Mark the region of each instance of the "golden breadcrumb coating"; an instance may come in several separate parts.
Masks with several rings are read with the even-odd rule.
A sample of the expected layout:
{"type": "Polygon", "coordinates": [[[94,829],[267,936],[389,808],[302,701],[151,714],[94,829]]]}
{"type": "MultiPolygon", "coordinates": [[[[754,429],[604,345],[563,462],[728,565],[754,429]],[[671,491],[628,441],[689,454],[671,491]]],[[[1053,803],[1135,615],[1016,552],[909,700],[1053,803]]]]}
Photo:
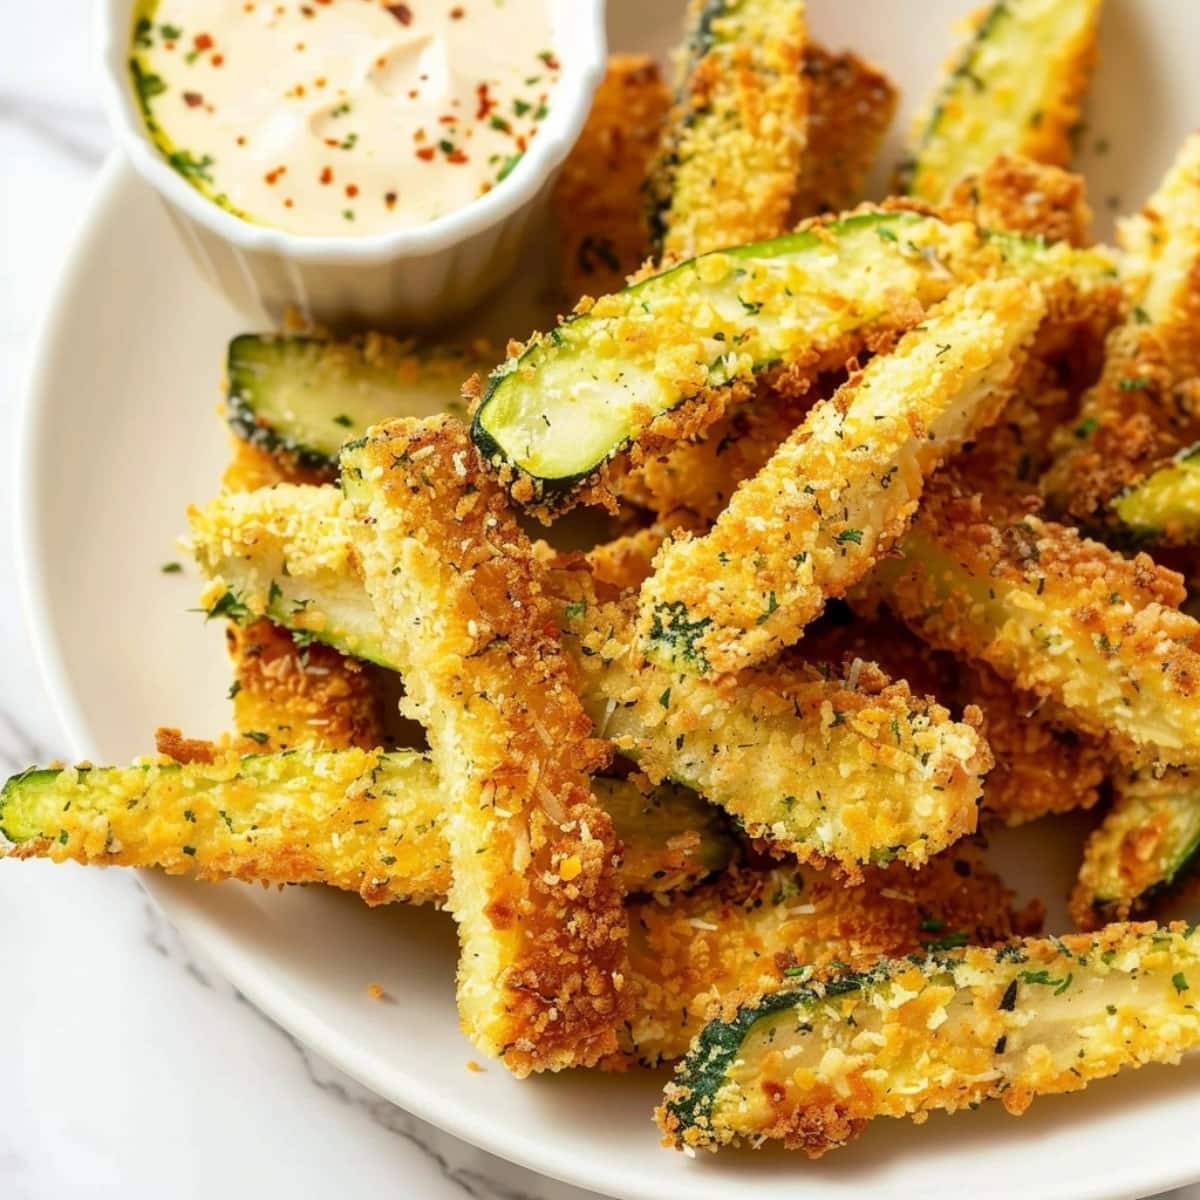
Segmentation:
{"type": "Polygon", "coordinates": [[[575,693],[575,671],[559,645],[559,608],[540,586],[532,551],[499,487],[484,478],[466,430],[451,418],[386,423],[342,452],[343,483],[354,518],[350,526],[370,595],[407,684],[407,712],[425,725],[440,778],[449,798],[446,826],[454,872],[449,904],[460,928],[459,1006],[465,1029],[479,1048],[502,1059],[515,1074],[594,1063],[616,1047],[616,1029],[628,1008],[625,981],[627,928],[616,871],[616,843],[611,821],[592,799],[589,776],[607,757],[575,693]]]}
{"type": "MultiPolygon", "coordinates": [[[[1122,270],[1132,306],[1128,320],[1108,337],[1103,375],[1085,396],[1077,414],[1057,432],[1053,444],[1057,459],[1041,485],[1055,510],[1083,522],[1112,522],[1107,507],[1126,490],[1200,436],[1200,245],[1200,133],[1186,140],[1165,178],[1141,215],[1123,224],[1120,236],[1126,252],[1122,270]]],[[[1158,533],[1171,537],[1169,525],[1158,533]]]]}
{"type": "Polygon", "coordinates": [[[737,3],[690,0],[687,18],[688,59],[680,96],[669,118],[659,158],[647,177],[655,248],[664,259],[688,258],[707,251],[771,238],[786,228],[795,196],[804,149],[809,87],[801,69],[806,37],[805,7],[802,0],[741,0],[737,3]]]}
{"type": "Polygon", "coordinates": [[[978,948],[882,961],[867,970],[821,971],[772,995],[728,997],[716,1019],[697,1038],[656,1114],[669,1145],[710,1149],[777,1140],[814,1158],[845,1144],[876,1117],[911,1117],[920,1124],[932,1110],[956,1111],[998,1098],[1011,1115],[1023,1114],[1037,1096],[1079,1091],[1093,1080],[1153,1062],[1174,1063],[1200,1042],[1200,1012],[1193,998],[1200,980],[1200,943],[1193,927],[1113,924],[1097,934],[1019,941],[997,949],[978,948]]]}
{"type": "Polygon", "coordinates": [[[740,486],[706,537],[678,537],[663,548],[641,593],[639,633],[651,658],[683,668],[721,674],[757,664],[800,638],[830,596],[842,596],[903,533],[919,502],[925,479],[978,428],[986,426],[1001,411],[1046,308],[1037,288],[1015,278],[980,282],[952,294],[889,354],[878,356],[828,401],[818,404],[757,475],[740,486]]]}
{"type": "Polygon", "coordinates": [[[830,874],[792,866],[765,871],[734,870],[712,884],[656,902],[630,906],[630,984],[634,1009],[622,1039],[624,1054],[647,1066],[683,1056],[714,1000],[737,990],[759,992],[783,986],[799,966],[825,966],[834,959],[866,965],[881,956],[917,952],[924,943],[946,941],[990,944],[1013,935],[1012,893],[986,868],[972,846],[964,845],[938,856],[918,872],[897,865],[870,869],[861,883],[850,885],[830,874]]]}
{"type": "Polygon", "coordinates": [[[1086,183],[1081,175],[1018,155],[1002,154],[975,174],[968,175],[956,185],[942,210],[948,216],[952,214],[958,219],[973,220],[985,229],[997,229],[1043,237],[1050,241],[1064,241],[1079,247],[1091,245],[1092,212],[1086,197],[1086,183]]]}
{"type": "Polygon", "coordinates": [[[230,621],[226,630],[227,645],[235,668],[234,725],[240,733],[264,750],[285,750],[299,746],[372,749],[381,743],[379,701],[369,666],[316,642],[299,648],[290,633],[269,621],[261,619],[242,625],[230,621]]]}
{"type": "Polygon", "coordinates": [[[1080,120],[1081,106],[1096,58],[1100,0],[998,0],[983,12],[965,47],[956,55],[947,79],[915,123],[912,155],[901,174],[901,190],[931,204],[942,203],[961,179],[982,169],[1001,154],[1020,155],[1049,165],[1068,166],[1072,153],[1072,135],[1080,120]]]}
{"type": "Polygon", "coordinates": [[[1088,838],[1071,902],[1071,916],[1082,929],[1094,929],[1110,920],[1126,920],[1132,915],[1144,915],[1155,899],[1172,887],[1191,866],[1200,843],[1200,807],[1195,776],[1175,768],[1158,777],[1154,772],[1123,773],[1114,778],[1112,803],[1101,823],[1088,838]]]}
{"type": "Polygon", "coordinates": [[[583,295],[596,296],[619,290],[649,254],[649,236],[642,187],[649,165],[658,150],[660,133],[671,105],[671,94],[654,60],[646,54],[618,54],[609,57],[607,72],[595,94],[585,126],[564,163],[553,192],[553,206],[560,230],[563,285],[571,304],[583,295]]]}
{"type": "Polygon", "coordinates": [[[814,627],[796,649],[811,662],[825,661],[850,667],[855,659],[877,663],[890,677],[906,681],[916,695],[932,695],[957,713],[972,705],[980,714],[980,731],[991,751],[995,764],[983,779],[983,812],[1012,827],[1046,815],[1091,808],[1098,802],[1110,759],[1097,741],[1056,725],[1046,707],[1036,696],[1013,686],[982,662],[970,662],[931,647],[886,612],[838,626],[827,622],[814,627]]]}
{"type": "Polygon", "coordinates": [[[944,475],[928,488],[919,516],[901,545],[901,555],[880,564],[871,581],[898,615],[931,644],[986,663],[1011,682],[1054,705],[1054,719],[1102,741],[1130,766],[1152,761],[1179,764],[1200,762],[1200,623],[1177,610],[1185,595],[1181,577],[1142,554],[1129,560],[1072,530],[1045,520],[1014,502],[976,494],[970,484],[944,475]]]}
{"type": "Polygon", "coordinates": [[[881,69],[850,52],[835,53],[811,42],[805,47],[802,70],[809,92],[806,140],[792,205],[792,220],[850,208],[861,199],[866,178],[894,115],[899,96],[896,86],[881,69]]]}
{"type": "Polygon", "coordinates": [[[244,492],[272,486],[278,483],[317,484],[333,482],[337,473],[318,468],[301,466],[293,456],[283,451],[271,452],[237,437],[231,437],[231,459],[222,476],[222,489],[231,492],[244,492]]]}

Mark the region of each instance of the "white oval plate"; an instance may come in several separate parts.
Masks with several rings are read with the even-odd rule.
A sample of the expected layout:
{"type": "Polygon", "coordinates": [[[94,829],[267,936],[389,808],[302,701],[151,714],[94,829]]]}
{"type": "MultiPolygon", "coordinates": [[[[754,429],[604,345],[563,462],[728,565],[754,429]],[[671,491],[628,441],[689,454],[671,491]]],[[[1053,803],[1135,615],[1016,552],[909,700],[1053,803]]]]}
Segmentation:
{"type": "MultiPolygon", "coordinates": [[[[733,1194],[755,1200],[819,1193],[830,1197],[1009,1197],[1023,1192],[1047,1200],[1137,1196],[1200,1178],[1200,1139],[1195,1136],[1200,1064],[1146,1070],[1095,1086],[1084,1096],[1040,1101],[1018,1122],[994,1106],[917,1127],[882,1121],[854,1146],[815,1165],[785,1154],[729,1155],[696,1161],[660,1149],[649,1117],[661,1077],[582,1074],[518,1083],[493,1066],[480,1075],[466,1070],[472,1051],[457,1029],[453,994],[455,940],[448,918],[417,910],[367,911],[355,898],[310,888],[271,893],[238,885],[199,885],[148,874],[143,882],[173,922],[218,964],[248,997],[311,1047],[382,1095],[479,1147],[559,1179],[630,1200],[713,1200],[733,1194]],[[365,988],[382,982],[394,1003],[371,1002],[365,988]]],[[[74,753],[98,761],[120,761],[148,750],[158,724],[209,735],[228,725],[228,674],[219,622],[205,627],[196,612],[197,574],[162,575],[160,564],[177,558],[186,505],[213,494],[228,447],[216,410],[224,342],[243,325],[203,283],[155,198],[119,163],[107,167],[57,293],[37,351],[21,449],[19,541],[31,626],[74,753]]],[[[1200,13],[1190,0],[1109,0],[1100,73],[1083,147],[1102,233],[1110,207],[1136,207],[1200,112],[1200,13]]],[[[832,46],[850,45],[884,64],[918,103],[950,45],[949,22],[976,0],[809,0],[816,32],[832,46]]],[[[1062,906],[1086,822],[1066,820],[996,839],[996,859],[1013,883],[1051,903],[1050,928],[1066,928],[1062,906]]],[[[612,46],[662,49],[677,29],[679,4],[613,0],[612,46]]],[[[506,303],[491,306],[492,323],[513,317],[506,303]]],[[[894,163],[900,147],[897,133],[885,158],[894,163]]]]}

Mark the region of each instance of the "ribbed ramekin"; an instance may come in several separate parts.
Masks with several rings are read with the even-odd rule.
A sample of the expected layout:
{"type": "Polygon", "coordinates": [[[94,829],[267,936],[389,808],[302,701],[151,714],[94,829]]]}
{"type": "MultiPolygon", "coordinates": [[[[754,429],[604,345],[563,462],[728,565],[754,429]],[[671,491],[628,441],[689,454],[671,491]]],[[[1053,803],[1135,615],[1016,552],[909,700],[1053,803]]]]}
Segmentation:
{"type": "Polygon", "coordinates": [[[157,191],[203,274],[250,318],[277,320],[288,310],[333,326],[360,325],[393,328],[435,324],[473,307],[513,271],[559,167],[578,136],[605,66],[604,0],[549,0],[555,34],[553,47],[563,67],[550,112],[519,163],[503,183],[465,207],[416,228],[363,237],[303,236],[242,220],[207,199],[171,168],[149,137],[132,86],[129,65],[136,0],[105,0],[96,6],[105,107],[118,141],[140,175],[157,191]]]}

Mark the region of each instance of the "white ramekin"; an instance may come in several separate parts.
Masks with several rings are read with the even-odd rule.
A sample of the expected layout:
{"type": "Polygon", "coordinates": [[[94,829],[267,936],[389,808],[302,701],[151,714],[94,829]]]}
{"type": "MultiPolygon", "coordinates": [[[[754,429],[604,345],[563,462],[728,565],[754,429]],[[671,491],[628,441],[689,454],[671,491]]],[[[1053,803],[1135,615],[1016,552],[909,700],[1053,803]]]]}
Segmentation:
{"type": "Polygon", "coordinates": [[[519,164],[502,184],[466,207],[414,229],[361,237],[306,237],[241,220],[205,198],[170,167],[148,136],[131,85],[129,68],[135,0],[104,0],[96,6],[105,107],[116,137],[140,175],[158,192],[203,274],[249,317],[278,321],[288,309],[321,323],[398,328],[433,324],[472,308],[515,269],[527,233],[544,209],[544,201],[559,167],[579,134],[605,66],[604,0],[549,0],[555,31],[554,49],[563,67],[551,110],[519,164]]]}

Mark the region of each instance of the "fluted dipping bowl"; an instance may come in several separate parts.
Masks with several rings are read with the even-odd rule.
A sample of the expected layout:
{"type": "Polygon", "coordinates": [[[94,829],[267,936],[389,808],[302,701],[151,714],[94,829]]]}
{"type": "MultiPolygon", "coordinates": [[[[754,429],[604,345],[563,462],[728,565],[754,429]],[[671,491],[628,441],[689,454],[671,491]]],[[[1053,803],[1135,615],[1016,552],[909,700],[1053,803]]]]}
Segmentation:
{"type": "Polygon", "coordinates": [[[358,237],[299,235],[239,218],[199,193],[169,165],[148,135],[131,82],[129,63],[136,0],[104,0],[96,7],[104,105],[116,139],[138,173],[161,197],[179,234],[204,276],[247,316],[277,320],[291,309],[310,321],[390,327],[434,324],[470,309],[513,272],[562,161],[578,137],[606,64],[605,0],[549,0],[555,52],[563,66],[550,111],[518,165],[503,182],[470,204],[418,227],[358,237]]]}

